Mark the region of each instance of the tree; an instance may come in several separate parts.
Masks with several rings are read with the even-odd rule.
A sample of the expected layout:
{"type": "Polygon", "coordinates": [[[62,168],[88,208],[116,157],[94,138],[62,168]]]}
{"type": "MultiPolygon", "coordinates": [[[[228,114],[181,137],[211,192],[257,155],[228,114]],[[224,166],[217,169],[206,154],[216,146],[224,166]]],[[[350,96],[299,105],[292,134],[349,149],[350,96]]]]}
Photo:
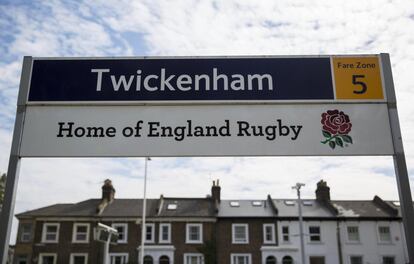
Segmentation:
{"type": "Polygon", "coordinates": [[[5,189],[6,179],[6,175],[5,173],[1,175],[0,180],[0,209],[2,206],[4,197],[5,189]]]}

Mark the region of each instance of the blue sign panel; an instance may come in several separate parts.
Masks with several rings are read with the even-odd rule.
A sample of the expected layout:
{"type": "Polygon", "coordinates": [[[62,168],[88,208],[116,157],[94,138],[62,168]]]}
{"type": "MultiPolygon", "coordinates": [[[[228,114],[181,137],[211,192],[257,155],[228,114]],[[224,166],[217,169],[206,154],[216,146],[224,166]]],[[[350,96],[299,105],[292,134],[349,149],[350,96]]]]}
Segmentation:
{"type": "Polygon", "coordinates": [[[334,94],[330,62],[329,58],[313,58],[208,58],[134,59],[73,59],[67,60],[35,59],[33,63],[32,77],[29,94],[29,102],[54,102],[111,101],[238,101],[261,100],[265,101],[280,100],[334,100],[334,94]]]}

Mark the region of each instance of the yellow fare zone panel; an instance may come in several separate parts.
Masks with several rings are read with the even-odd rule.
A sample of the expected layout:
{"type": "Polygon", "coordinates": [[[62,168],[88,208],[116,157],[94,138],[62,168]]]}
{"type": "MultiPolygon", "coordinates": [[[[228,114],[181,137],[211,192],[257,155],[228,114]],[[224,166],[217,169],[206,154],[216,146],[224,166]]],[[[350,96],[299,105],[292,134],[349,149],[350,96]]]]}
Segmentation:
{"type": "Polygon", "coordinates": [[[333,62],[333,70],[335,82],[336,95],[336,99],[344,99],[363,100],[367,99],[378,100],[384,99],[384,94],[382,85],[379,61],[378,57],[333,57],[332,64],[333,62]]]}

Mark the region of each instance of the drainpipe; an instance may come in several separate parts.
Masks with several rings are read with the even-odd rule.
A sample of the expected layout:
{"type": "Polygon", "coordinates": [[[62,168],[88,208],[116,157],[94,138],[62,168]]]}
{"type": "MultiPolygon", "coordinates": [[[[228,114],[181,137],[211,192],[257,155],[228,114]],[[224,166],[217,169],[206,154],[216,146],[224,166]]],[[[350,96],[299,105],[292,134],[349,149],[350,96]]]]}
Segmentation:
{"type": "Polygon", "coordinates": [[[340,228],[339,221],[337,221],[337,226],[336,231],[337,237],[338,253],[339,260],[339,264],[343,264],[342,250],[341,237],[340,232],[340,228]]]}

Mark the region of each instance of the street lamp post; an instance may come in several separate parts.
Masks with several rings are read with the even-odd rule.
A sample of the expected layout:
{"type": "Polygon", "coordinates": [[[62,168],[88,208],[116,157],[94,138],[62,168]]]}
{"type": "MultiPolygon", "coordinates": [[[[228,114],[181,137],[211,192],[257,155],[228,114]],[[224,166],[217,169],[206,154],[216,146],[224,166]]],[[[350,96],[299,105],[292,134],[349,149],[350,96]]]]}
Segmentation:
{"type": "Polygon", "coordinates": [[[302,208],[301,198],[300,191],[301,187],[305,186],[305,184],[301,183],[296,183],[296,185],[291,188],[294,189],[297,191],[298,200],[297,204],[298,204],[299,226],[299,230],[300,234],[299,233],[300,238],[301,248],[301,254],[302,264],[306,264],[305,252],[304,239],[303,225],[302,208]]]}

